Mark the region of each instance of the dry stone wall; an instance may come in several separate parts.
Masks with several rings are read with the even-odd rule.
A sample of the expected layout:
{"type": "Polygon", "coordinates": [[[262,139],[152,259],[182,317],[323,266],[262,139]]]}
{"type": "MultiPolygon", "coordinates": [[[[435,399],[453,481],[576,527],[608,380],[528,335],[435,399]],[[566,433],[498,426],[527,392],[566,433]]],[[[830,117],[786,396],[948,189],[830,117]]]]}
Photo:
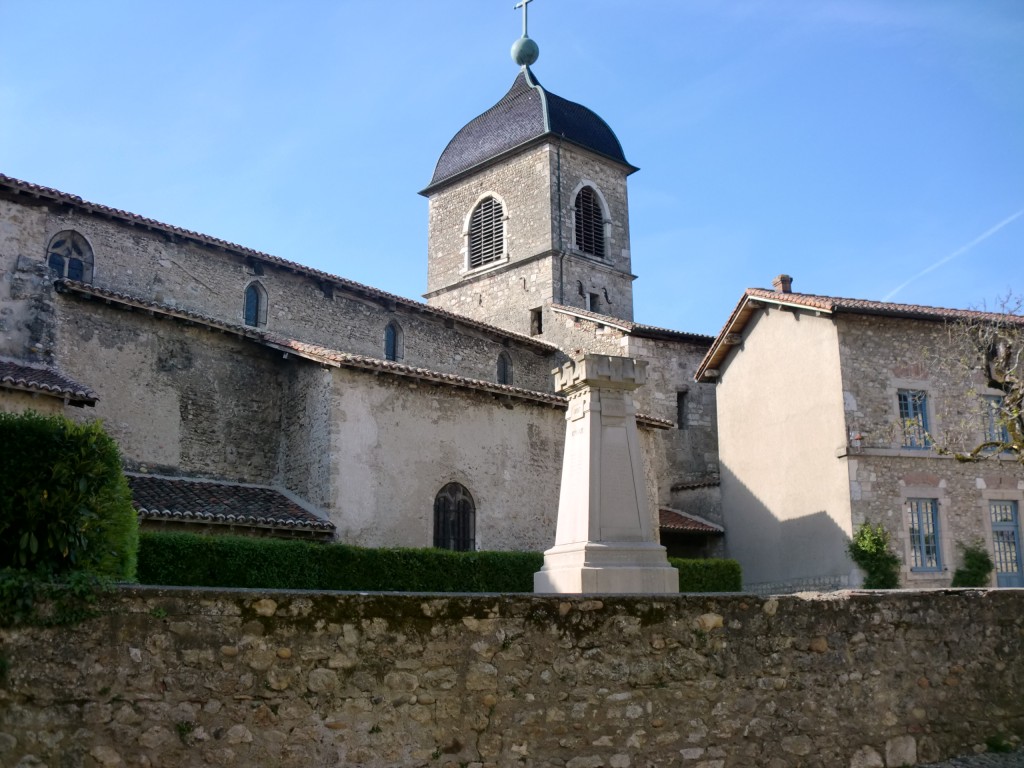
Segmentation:
{"type": "Polygon", "coordinates": [[[477,596],[225,592],[126,587],[102,598],[99,616],[72,628],[23,628],[0,630],[6,672],[0,683],[0,764],[7,766],[399,766],[503,766],[731,768],[737,766],[857,768],[914,765],[969,751],[991,739],[1024,735],[1024,591],[848,593],[760,598],[751,595],[635,597],[477,596]]]}

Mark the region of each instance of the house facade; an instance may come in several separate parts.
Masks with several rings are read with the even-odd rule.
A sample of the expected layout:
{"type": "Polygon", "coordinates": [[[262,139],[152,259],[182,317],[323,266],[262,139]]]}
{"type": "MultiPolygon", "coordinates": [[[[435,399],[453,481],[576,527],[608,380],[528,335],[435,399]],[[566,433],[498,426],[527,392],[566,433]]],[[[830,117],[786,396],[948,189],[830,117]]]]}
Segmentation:
{"type": "Polygon", "coordinates": [[[697,378],[717,385],[722,494],[728,553],[742,562],[747,587],[762,592],[858,586],[861,577],[845,550],[853,532],[861,523],[883,524],[901,561],[901,581],[905,587],[947,587],[961,561],[960,547],[980,543],[994,556],[993,585],[1024,586],[1020,514],[1024,499],[1024,471],[1011,455],[994,455],[980,462],[962,463],[939,449],[961,449],[983,442],[998,425],[986,417],[985,406],[1002,393],[988,388],[975,371],[950,363],[950,327],[956,323],[1006,322],[1004,315],[792,293],[791,278],[780,276],[773,290],[748,288],[702,363],[697,378]]]}

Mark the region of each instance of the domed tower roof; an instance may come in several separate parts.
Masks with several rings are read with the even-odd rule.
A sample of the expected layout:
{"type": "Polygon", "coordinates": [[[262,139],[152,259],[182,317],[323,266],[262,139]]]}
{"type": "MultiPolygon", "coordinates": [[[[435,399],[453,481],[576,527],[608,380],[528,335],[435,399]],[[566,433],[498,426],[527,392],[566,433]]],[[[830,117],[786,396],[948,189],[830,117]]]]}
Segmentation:
{"type": "Polygon", "coordinates": [[[626,161],[620,142],[606,122],[590,109],[551,93],[542,87],[528,66],[524,65],[510,89],[498,103],[463,127],[448,144],[438,160],[430,183],[423,193],[428,194],[436,187],[544,136],[559,137],[624,165],[630,174],[637,169],[626,161]]]}

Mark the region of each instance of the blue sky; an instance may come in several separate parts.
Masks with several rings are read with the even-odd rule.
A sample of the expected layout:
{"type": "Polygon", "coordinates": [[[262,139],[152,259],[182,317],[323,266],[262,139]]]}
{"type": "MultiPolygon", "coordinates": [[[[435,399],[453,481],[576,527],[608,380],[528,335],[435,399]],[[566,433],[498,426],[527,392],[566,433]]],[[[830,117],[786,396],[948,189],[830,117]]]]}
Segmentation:
{"type": "MultiPolygon", "coordinates": [[[[548,90],[592,108],[610,124],[638,172],[629,179],[636,320],[709,335],[718,332],[745,286],[769,287],[773,275],[788,272],[797,291],[955,307],[990,306],[1009,291],[1024,292],[1024,4],[1018,0],[773,0],[769,2],[538,0],[530,4],[530,35],[541,46],[535,73],[548,90]]],[[[428,183],[438,155],[460,127],[502,97],[517,73],[508,50],[522,30],[513,0],[349,0],[239,1],[0,0],[0,172],[244,245],[416,299],[425,290],[427,202],[416,193],[428,183]]]]}

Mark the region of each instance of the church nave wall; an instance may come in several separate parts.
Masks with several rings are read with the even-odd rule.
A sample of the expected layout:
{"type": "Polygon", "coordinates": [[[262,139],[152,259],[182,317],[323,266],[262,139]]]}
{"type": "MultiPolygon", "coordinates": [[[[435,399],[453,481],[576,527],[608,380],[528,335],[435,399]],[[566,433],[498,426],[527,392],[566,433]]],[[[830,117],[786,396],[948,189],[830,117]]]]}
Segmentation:
{"type": "Polygon", "coordinates": [[[460,482],[472,495],[476,508],[476,549],[543,550],[552,544],[557,511],[565,410],[557,406],[498,400],[486,393],[462,390],[347,369],[334,370],[331,410],[332,499],[328,507],[340,540],[366,546],[431,546],[433,542],[433,505],[436,494],[449,482],[460,482]]]}
{"type": "Polygon", "coordinates": [[[151,471],[190,474],[254,483],[272,483],[277,480],[281,414],[284,407],[282,369],[298,363],[282,360],[279,354],[244,340],[199,327],[192,327],[69,297],[59,300],[58,362],[63,371],[92,388],[100,398],[94,409],[68,409],[70,417],[86,419],[99,418],[117,441],[126,464],[133,469],[144,465],[151,471]]]}

